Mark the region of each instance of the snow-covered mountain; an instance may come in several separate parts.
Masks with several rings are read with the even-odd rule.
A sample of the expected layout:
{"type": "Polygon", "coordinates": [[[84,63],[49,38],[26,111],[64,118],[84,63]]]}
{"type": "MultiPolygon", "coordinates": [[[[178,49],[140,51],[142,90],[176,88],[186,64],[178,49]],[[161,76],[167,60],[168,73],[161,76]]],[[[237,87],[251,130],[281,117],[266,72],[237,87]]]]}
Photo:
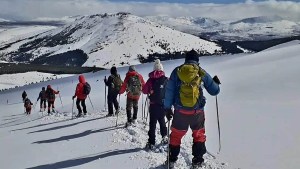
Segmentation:
{"type": "Polygon", "coordinates": [[[249,40],[264,40],[278,38],[300,35],[300,26],[299,22],[291,21],[287,19],[277,16],[266,16],[247,18],[238,21],[230,22],[219,22],[212,19],[206,18],[181,17],[175,18],[164,16],[165,17],[157,16],[147,17],[151,20],[184,32],[208,38],[212,40],[228,40],[232,41],[249,40]]]}
{"type": "Polygon", "coordinates": [[[61,58],[68,60],[84,60],[83,66],[91,66],[110,67],[114,65],[118,66],[136,64],[140,63],[140,58],[145,58],[150,54],[159,53],[159,54],[180,52],[194,49],[203,54],[212,54],[222,50],[219,46],[214,43],[203,40],[195,36],[177,31],[165,26],[155,23],[143,18],[126,13],[119,13],[115,14],[101,14],[78,17],[75,21],[58,28],[21,40],[8,42],[0,44],[0,51],[4,56],[0,59],[10,61],[14,61],[31,62],[43,64],[48,64],[50,59],[60,57],[55,64],[62,64],[61,58]],[[67,57],[61,54],[69,52],[67,57]]]}
{"type": "Polygon", "coordinates": [[[0,22],[9,22],[9,20],[1,18],[0,17],[0,22]]]}

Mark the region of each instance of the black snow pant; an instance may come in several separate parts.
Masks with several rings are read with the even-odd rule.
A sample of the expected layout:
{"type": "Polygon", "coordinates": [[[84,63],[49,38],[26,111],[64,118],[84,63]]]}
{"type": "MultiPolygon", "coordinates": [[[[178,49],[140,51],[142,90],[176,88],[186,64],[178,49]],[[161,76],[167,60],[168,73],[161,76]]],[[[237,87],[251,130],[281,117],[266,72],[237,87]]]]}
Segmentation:
{"type": "Polygon", "coordinates": [[[109,115],[113,115],[114,114],[113,112],[113,108],[114,106],[115,110],[118,110],[119,108],[119,104],[117,100],[118,93],[116,92],[110,92],[112,93],[108,93],[107,97],[108,103],[108,113],[109,115]]]}
{"type": "Polygon", "coordinates": [[[77,97],[76,104],[78,110],[78,114],[82,115],[80,114],[82,114],[82,110],[83,108],[83,111],[86,116],[87,113],[85,101],[85,99],[78,99],[77,97]],[[81,104],[81,106],[80,107],[80,102],[81,104]],[[82,105],[82,108],[81,110],[81,107],[82,105]]]}
{"type": "Polygon", "coordinates": [[[126,108],[127,116],[127,120],[128,122],[132,122],[132,120],[136,120],[137,119],[138,105],[138,99],[132,99],[127,97],[126,108]],[[133,117],[131,111],[132,109],[133,107],[133,117]]]}
{"type": "Polygon", "coordinates": [[[54,111],[55,105],[54,107],[54,102],[56,101],[52,100],[48,100],[48,115],[50,113],[51,105],[52,107],[52,111],[54,111]]]}
{"type": "Polygon", "coordinates": [[[149,111],[150,116],[149,127],[148,135],[149,137],[148,142],[153,145],[155,145],[155,133],[157,121],[159,123],[160,127],[160,133],[162,137],[166,136],[167,134],[167,129],[165,121],[165,114],[163,106],[159,104],[150,104],[149,111]]]}
{"type": "Polygon", "coordinates": [[[41,99],[40,102],[40,109],[44,108],[45,110],[46,108],[46,99],[41,99]]]}

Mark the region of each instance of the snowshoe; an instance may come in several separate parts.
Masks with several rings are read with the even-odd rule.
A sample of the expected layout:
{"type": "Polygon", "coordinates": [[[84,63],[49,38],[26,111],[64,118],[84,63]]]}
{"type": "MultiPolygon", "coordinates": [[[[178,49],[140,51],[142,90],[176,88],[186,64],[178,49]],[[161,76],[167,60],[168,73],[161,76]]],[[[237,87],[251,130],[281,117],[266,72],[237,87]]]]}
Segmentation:
{"type": "Polygon", "coordinates": [[[112,117],[114,115],[112,114],[107,114],[106,117],[112,117]]]}
{"type": "Polygon", "coordinates": [[[80,114],[78,114],[74,117],[78,118],[82,116],[83,115],[79,113],[80,114]]]}
{"type": "Polygon", "coordinates": [[[197,157],[199,158],[194,157],[192,160],[192,164],[191,169],[201,169],[202,168],[204,163],[204,159],[201,157],[197,157]]]}
{"type": "Polygon", "coordinates": [[[132,124],[136,125],[137,123],[137,119],[133,119],[132,122],[132,124]]]}
{"type": "Polygon", "coordinates": [[[204,166],[203,163],[195,163],[197,164],[193,163],[192,164],[191,169],[200,169],[204,166]]]}

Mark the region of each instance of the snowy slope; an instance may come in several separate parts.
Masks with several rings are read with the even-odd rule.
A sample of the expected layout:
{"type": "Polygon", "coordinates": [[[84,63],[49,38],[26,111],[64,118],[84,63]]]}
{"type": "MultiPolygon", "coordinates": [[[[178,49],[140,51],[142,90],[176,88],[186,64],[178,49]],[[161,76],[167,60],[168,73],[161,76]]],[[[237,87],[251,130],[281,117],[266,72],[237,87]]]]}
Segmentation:
{"type": "Polygon", "coordinates": [[[44,81],[61,78],[63,77],[72,76],[70,75],[57,75],[48,73],[32,72],[28,72],[26,73],[10,74],[6,74],[0,75],[0,90],[5,89],[13,88],[17,86],[21,86],[28,85],[34,83],[41,82],[39,81],[44,81]]]}
{"type": "MultiPolygon", "coordinates": [[[[141,99],[138,119],[140,124],[135,128],[124,129],[120,127],[115,127],[116,117],[104,118],[107,112],[103,112],[104,106],[104,90],[103,77],[109,75],[108,71],[85,74],[92,87],[91,99],[95,108],[95,111],[87,99],[89,117],[71,120],[72,101],[71,97],[76,86],[77,76],[60,79],[44,83],[31,85],[21,88],[0,93],[0,102],[1,106],[0,113],[0,160],[1,168],[12,169],[26,168],[37,169],[74,168],[122,168],[126,169],[139,168],[154,168],[161,169],[160,165],[166,158],[166,153],[148,153],[141,149],[147,141],[147,129],[143,124],[141,118],[141,99]],[[69,116],[56,116],[44,117],[36,109],[31,116],[27,117],[22,113],[23,109],[22,104],[13,104],[20,101],[22,91],[26,90],[33,102],[42,86],[49,84],[61,91],[62,106],[58,97],[55,103],[57,111],[69,113],[69,116]]],[[[300,150],[298,145],[300,140],[299,127],[299,113],[300,90],[299,86],[300,80],[298,76],[300,59],[298,55],[300,51],[299,44],[295,43],[283,46],[253,54],[231,55],[200,58],[201,66],[212,75],[218,74],[221,81],[221,92],[218,97],[221,131],[221,140],[222,146],[221,153],[214,159],[208,155],[204,156],[207,165],[214,169],[234,169],[238,168],[249,169],[284,169],[292,169],[299,168],[298,157],[300,150]]],[[[207,95],[206,113],[207,148],[211,153],[216,154],[218,147],[218,140],[215,98],[207,95]]],[[[184,169],[191,163],[191,131],[183,138],[183,146],[181,150],[177,167],[184,169]]],[[[183,60],[175,60],[163,62],[166,74],[170,75],[175,66],[182,64],[183,60]]],[[[137,69],[145,78],[152,71],[153,63],[137,65],[137,69]]],[[[124,125],[126,118],[124,109],[118,123],[124,125]]],[[[128,68],[124,67],[118,69],[123,79],[128,68]]],[[[125,108],[125,97],[121,95],[121,106],[125,108]]],[[[159,141],[161,136],[157,135],[159,141]]]]}
{"type": "Polygon", "coordinates": [[[173,28],[184,32],[191,33],[197,35],[201,35],[207,37],[211,39],[230,40],[234,41],[241,40],[261,40],[278,38],[283,37],[295,36],[300,34],[300,27],[299,23],[283,18],[276,16],[263,16],[259,17],[247,18],[237,21],[231,22],[219,22],[215,20],[209,18],[193,17],[180,17],[174,18],[166,16],[152,16],[147,18],[161,24],[169,26],[173,28]]]}
{"type": "Polygon", "coordinates": [[[47,31],[53,29],[57,27],[53,26],[19,26],[17,27],[10,27],[0,28],[0,45],[8,41],[17,41],[33,36],[47,31]]]}
{"type": "Polygon", "coordinates": [[[30,39],[26,39],[23,41],[6,43],[0,46],[0,52],[5,53],[4,60],[23,60],[26,53],[25,61],[31,61],[42,56],[47,57],[77,49],[81,49],[89,56],[83,66],[91,66],[96,65],[102,67],[111,67],[114,63],[118,66],[134,64],[140,63],[138,57],[146,57],[150,54],[157,53],[171,53],[191,50],[195,49],[204,54],[212,54],[222,49],[214,43],[209,42],[192,35],[173,30],[169,28],[130,14],[124,13],[119,13],[110,15],[106,14],[100,15],[82,16],[75,21],[60,28],[55,29],[39,35],[30,39]]]}

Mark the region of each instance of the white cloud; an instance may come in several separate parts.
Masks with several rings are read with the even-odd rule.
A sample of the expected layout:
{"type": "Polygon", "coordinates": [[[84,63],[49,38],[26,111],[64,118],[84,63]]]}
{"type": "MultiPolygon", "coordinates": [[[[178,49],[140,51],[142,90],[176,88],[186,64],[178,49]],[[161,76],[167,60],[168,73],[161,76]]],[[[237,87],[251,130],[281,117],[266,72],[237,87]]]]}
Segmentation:
{"type": "Polygon", "coordinates": [[[83,15],[101,13],[129,12],[138,16],[153,15],[187,16],[197,16],[210,17],[219,20],[235,20],[247,17],[252,17],[266,15],[277,15],[295,20],[300,21],[300,2],[282,1],[278,1],[272,0],[260,2],[256,2],[252,0],[246,0],[245,3],[229,4],[189,4],[167,3],[119,2],[115,2],[95,0],[21,0],[0,0],[0,16],[9,16],[12,18],[31,19],[41,17],[57,17],[79,15],[83,15]]]}

